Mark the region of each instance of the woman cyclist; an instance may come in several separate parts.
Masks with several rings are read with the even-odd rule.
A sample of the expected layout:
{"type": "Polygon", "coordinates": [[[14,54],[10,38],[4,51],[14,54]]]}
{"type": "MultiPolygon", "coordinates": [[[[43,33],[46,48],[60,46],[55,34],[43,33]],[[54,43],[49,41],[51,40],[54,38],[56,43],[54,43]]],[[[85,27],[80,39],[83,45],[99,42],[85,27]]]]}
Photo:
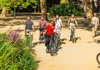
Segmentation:
{"type": "Polygon", "coordinates": [[[70,42],[71,38],[70,35],[71,37],[71,31],[73,28],[74,35],[75,37],[75,26],[78,26],[78,24],[74,14],[71,14],[71,18],[69,18],[68,23],[70,31],[69,40],[70,42]]]}

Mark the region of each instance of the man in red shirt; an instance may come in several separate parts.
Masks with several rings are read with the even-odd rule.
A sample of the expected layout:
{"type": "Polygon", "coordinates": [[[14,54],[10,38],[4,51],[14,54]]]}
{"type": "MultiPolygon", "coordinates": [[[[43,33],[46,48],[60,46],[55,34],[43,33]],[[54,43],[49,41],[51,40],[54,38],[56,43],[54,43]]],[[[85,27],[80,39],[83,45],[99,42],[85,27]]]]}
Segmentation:
{"type": "Polygon", "coordinates": [[[45,37],[46,41],[45,42],[45,46],[48,47],[49,41],[51,38],[54,43],[54,26],[53,28],[52,23],[50,23],[46,26],[45,33],[45,37]]]}

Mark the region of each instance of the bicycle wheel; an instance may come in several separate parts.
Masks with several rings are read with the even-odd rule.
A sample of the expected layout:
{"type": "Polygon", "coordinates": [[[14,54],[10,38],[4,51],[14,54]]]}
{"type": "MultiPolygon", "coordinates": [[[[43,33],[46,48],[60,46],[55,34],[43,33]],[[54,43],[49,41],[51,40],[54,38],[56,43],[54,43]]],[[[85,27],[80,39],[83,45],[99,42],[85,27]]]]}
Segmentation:
{"type": "Polygon", "coordinates": [[[54,55],[56,50],[55,51],[56,48],[54,43],[51,43],[50,49],[50,53],[52,57],[54,55]]]}
{"type": "Polygon", "coordinates": [[[55,45],[55,47],[58,48],[58,36],[56,32],[55,35],[54,39],[55,45]]]}
{"type": "Polygon", "coordinates": [[[96,57],[97,62],[100,66],[100,53],[98,53],[96,57]]]}

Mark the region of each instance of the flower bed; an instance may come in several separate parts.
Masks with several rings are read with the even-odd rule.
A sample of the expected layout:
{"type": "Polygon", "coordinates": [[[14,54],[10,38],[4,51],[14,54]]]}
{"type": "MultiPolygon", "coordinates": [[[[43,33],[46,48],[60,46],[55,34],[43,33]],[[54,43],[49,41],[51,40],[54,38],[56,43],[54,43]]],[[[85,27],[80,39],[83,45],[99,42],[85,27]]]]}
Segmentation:
{"type": "Polygon", "coordinates": [[[31,53],[32,47],[28,46],[26,42],[26,40],[24,40],[21,38],[20,33],[22,31],[11,31],[9,30],[8,32],[1,34],[0,35],[0,70],[35,70],[37,67],[37,63],[34,58],[35,58],[35,57],[31,55],[31,53]]]}

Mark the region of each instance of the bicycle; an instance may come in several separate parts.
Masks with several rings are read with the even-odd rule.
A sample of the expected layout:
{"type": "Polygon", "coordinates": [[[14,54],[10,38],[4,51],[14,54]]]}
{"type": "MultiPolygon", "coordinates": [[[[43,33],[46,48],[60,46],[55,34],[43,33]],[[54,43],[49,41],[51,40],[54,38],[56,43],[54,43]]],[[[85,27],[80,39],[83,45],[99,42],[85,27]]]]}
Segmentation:
{"type": "Polygon", "coordinates": [[[49,42],[48,40],[49,43],[46,49],[46,53],[50,53],[51,57],[52,55],[53,57],[56,52],[56,48],[55,44],[50,36],[49,38],[48,36],[49,42]]]}
{"type": "Polygon", "coordinates": [[[98,53],[96,57],[97,62],[100,66],[100,59],[99,61],[100,57],[100,53],[98,53]]]}
{"type": "Polygon", "coordinates": [[[25,35],[26,39],[26,44],[30,46],[33,46],[32,39],[31,35],[33,34],[31,32],[33,31],[27,30],[25,35]]]}
{"type": "Polygon", "coordinates": [[[70,42],[71,40],[74,44],[76,42],[75,38],[75,34],[74,27],[73,26],[69,26],[71,27],[69,28],[71,33],[70,36],[70,42]]]}

